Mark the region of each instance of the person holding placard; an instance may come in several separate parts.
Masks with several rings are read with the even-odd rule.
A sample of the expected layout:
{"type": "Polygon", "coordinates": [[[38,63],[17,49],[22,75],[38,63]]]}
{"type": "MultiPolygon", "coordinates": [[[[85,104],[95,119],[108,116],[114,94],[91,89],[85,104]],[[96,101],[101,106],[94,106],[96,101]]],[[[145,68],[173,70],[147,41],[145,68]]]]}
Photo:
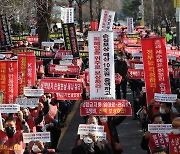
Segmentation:
{"type": "MultiPolygon", "coordinates": [[[[5,153],[10,154],[15,153],[22,154],[24,150],[23,138],[22,135],[23,131],[20,131],[16,130],[16,120],[14,118],[10,117],[5,120],[4,129],[5,130],[0,130],[0,153],[7,154],[5,153]]],[[[26,122],[22,119],[21,118],[23,125],[24,131],[25,133],[29,133],[30,131],[29,127],[26,122]]]]}

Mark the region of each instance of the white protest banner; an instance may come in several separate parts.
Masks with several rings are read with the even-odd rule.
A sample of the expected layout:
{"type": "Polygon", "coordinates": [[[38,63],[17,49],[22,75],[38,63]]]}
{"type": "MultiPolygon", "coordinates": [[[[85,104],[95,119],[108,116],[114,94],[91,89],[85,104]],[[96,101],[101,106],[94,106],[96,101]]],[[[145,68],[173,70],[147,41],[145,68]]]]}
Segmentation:
{"type": "Polygon", "coordinates": [[[63,13],[62,18],[63,22],[66,23],[74,23],[74,8],[63,8],[62,13],[63,11],[62,15],[63,13]]]}
{"type": "MultiPolygon", "coordinates": [[[[107,140],[106,136],[106,132],[99,132],[96,136],[97,140],[100,141],[107,140]]],[[[80,139],[82,139],[86,136],[88,135],[86,135],[80,134],[80,139]]]]}
{"type": "Polygon", "coordinates": [[[142,64],[134,64],[134,68],[137,69],[144,69],[144,65],[142,64]]]}
{"type": "Polygon", "coordinates": [[[20,111],[20,105],[18,104],[0,104],[0,113],[18,113],[16,112],[20,111]]]}
{"type": "Polygon", "coordinates": [[[127,32],[128,34],[132,34],[134,30],[133,22],[133,18],[127,18],[127,32]]]}
{"type": "Polygon", "coordinates": [[[66,59],[71,60],[73,59],[73,55],[62,55],[61,59],[64,60],[66,59]]]}
{"type": "Polygon", "coordinates": [[[25,143],[29,143],[31,141],[36,141],[47,142],[51,142],[50,137],[50,132],[37,132],[35,133],[23,133],[23,142],[25,143]]]}
{"type": "Polygon", "coordinates": [[[72,65],[72,60],[68,60],[70,59],[66,60],[60,60],[60,65],[69,65],[67,66],[72,65]]]}
{"type": "Polygon", "coordinates": [[[54,42],[42,42],[42,46],[48,46],[49,47],[54,46],[54,42]]]}
{"type": "Polygon", "coordinates": [[[106,10],[102,9],[101,14],[100,22],[98,31],[112,31],[112,28],[114,20],[115,12],[114,11],[106,10]]]}
{"type": "Polygon", "coordinates": [[[68,71],[68,66],[56,65],[55,66],[55,70],[58,71],[68,71]]]}
{"type": "Polygon", "coordinates": [[[64,40],[62,39],[55,39],[54,41],[55,45],[57,42],[57,44],[64,43],[64,40]]]}
{"type": "Polygon", "coordinates": [[[177,94],[165,94],[155,93],[154,96],[155,101],[162,102],[172,102],[170,103],[176,102],[177,96],[177,94]]]}
{"type": "Polygon", "coordinates": [[[38,97],[43,95],[44,93],[44,89],[32,89],[25,87],[24,90],[24,95],[27,96],[38,97]]]}
{"type": "Polygon", "coordinates": [[[20,105],[22,107],[37,107],[39,102],[39,98],[17,98],[16,101],[16,103],[20,105]]]}
{"type": "Polygon", "coordinates": [[[115,99],[115,80],[114,61],[114,47],[113,32],[96,32],[91,31],[88,33],[89,51],[89,62],[90,82],[90,99],[115,99]]]}
{"type": "Polygon", "coordinates": [[[171,133],[172,131],[172,124],[148,124],[148,131],[151,133],[171,133]]]}
{"type": "Polygon", "coordinates": [[[146,92],[146,88],[144,87],[142,87],[142,91],[145,93],[146,92]]]}
{"type": "Polygon", "coordinates": [[[97,135],[103,133],[104,131],[104,126],[99,125],[95,125],[91,124],[92,125],[84,124],[79,124],[78,131],[78,135],[81,135],[79,134],[84,135],[93,134],[97,135]]]}

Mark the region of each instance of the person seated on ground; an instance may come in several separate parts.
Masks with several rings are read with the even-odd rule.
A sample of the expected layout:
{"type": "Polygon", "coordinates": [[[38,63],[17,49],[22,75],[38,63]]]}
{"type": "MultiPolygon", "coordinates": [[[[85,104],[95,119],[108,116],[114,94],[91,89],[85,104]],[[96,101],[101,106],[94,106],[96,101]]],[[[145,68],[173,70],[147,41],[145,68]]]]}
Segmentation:
{"type": "Polygon", "coordinates": [[[167,148],[161,147],[156,147],[152,152],[152,154],[168,154],[168,152],[167,148]]]}
{"type": "MultiPolygon", "coordinates": [[[[152,134],[148,131],[147,130],[144,134],[144,135],[141,141],[141,147],[143,150],[147,150],[147,153],[150,154],[150,145],[153,145],[151,143],[153,142],[151,138],[152,136],[152,134]]],[[[155,115],[154,116],[154,117],[152,121],[152,124],[164,124],[164,122],[163,122],[161,114],[157,114],[155,115]]],[[[161,134],[161,137],[162,135],[167,137],[167,134],[163,133],[165,134],[161,134]]]]}
{"type": "MultiPolygon", "coordinates": [[[[84,134],[83,139],[78,139],[77,144],[76,142],[75,148],[72,149],[72,154],[87,154],[85,153],[92,154],[90,153],[95,154],[112,154],[112,149],[108,149],[111,148],[106,141],[106,144],[103,144],[104,142],[103,143],[97,140],[97,137],[93,134],[87,134],[89,135],[85,135],[84,134]]],[[[98,125],[98,118],[94,116],[88,116],[86,120],[86,124],[91,124],[98,125]]]]}
{"type": "MultiPolygon", "coordinates": [[[[172,104],[170,103],[164,102],[160,102],[159,111],[158,111],[162,117],[162,119],[164,122],[164,124],[171,124],[172,122],[172,116],[171,118],[172,114],[171,108],[172,104]]],[[[154,115],[153,109],[155,102],[155,101],[156,100],[152,99],[149,107],[147,113],[148,111],[148,116],[151,121],[152,119],[152,118],[154,115]]]]}
{"type": "Polygon", "coordinates": [[[4,130],[0,130],[0,153],[7,153],[7,152],[11,153],[15,153],[22,154],[24,150],[24,147],[22,133],[29,133],[30,131],[29,127],[25,120],[23,118],[22,113],[20,119],[21,121],[23,126],[23,130],[20,131],[16,130],[16,121],[13,117],[13,116],[8,117],[5,121],[4,126],[4,130]]]}

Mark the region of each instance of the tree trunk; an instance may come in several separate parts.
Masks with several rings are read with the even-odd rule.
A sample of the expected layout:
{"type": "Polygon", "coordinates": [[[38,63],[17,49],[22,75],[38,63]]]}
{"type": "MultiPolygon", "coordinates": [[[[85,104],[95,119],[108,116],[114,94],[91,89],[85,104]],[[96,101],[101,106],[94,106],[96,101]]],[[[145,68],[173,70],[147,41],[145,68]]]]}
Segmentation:
{"type": "Polygon", "coordinates": [[[93,17],[92,4],[92,0],[88,1],[90,2],[90,17],[91,21],[93,21],[93,17]]]}
{"type": "Polygon", "coordinates": [[[39,42],[39,46],[41,46],[41,42],[45,41],[49,41],[50,37],[49,39],[50,32],[51,18],[52,4],[53,6],[53,4],[52,0],[36,0],[37,4],[37,30],[39,42]]]}
{"type": "Polygon", "coordinates": [[[98,0],[98,20],[100,23],[101,11],[101,0],[98,0]]]}
{"type": "Polygon", "coordinates": [[[69,7],[72,7],[73,0],[69,0],[69,7]]]}

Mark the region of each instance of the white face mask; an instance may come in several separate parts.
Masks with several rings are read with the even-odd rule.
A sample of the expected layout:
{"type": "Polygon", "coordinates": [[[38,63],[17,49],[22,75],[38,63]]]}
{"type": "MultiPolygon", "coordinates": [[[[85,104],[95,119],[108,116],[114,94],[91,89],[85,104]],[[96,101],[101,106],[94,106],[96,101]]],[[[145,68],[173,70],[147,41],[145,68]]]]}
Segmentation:
{"type": "Polygon", "coordinates": [[[100,121],[103,122],[107,122],[108,118],[106,117],[100,117],[100,121]]]}
{"type": "Polygon", "coordinates": [[[160,113],[162,114],[166,114],[166,113],[165,109],[160,107],[159,110],[160,113]]]}
{"type": "Polygon", "coordinates": [[[49,46],[48,49],[46,46],[45,51],[50,51],[50,50],[49,46]]]}
{"type": "Polygon", "coordinates": [[[36,153],[41,152],[41,151],[38,146],[34,144],[32,148],[32,151],[36,153]]]}
{"type": "Polygon", "coordinates": [[[84,137],[83,140],[85,144],[89,144],[93,143],[93,140],[88,136],[86,137],[84,137]]]}
{"type": "Polygon", "coordinates": [[[172,133],[175,135],[179,135],[180,133],[180,129],[172,129],[172,133]]]}

